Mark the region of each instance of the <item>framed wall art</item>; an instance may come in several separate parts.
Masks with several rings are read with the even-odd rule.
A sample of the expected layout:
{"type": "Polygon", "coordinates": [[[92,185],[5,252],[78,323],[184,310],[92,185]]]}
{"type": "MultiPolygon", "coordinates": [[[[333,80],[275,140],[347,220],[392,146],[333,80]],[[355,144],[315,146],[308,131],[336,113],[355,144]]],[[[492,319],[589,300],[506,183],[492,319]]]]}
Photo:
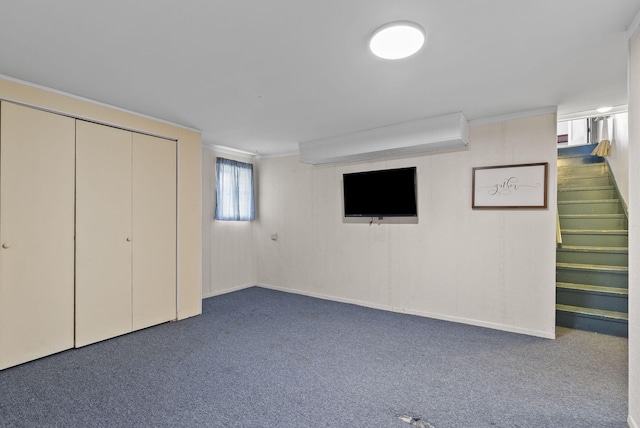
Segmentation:
{"type": "Polygon", "coordinates": [[[547,209],[547,201],[548,163],[533,163],[527,164],[481,167],[473,167],[472,204],[472,209],[547,209]]]}

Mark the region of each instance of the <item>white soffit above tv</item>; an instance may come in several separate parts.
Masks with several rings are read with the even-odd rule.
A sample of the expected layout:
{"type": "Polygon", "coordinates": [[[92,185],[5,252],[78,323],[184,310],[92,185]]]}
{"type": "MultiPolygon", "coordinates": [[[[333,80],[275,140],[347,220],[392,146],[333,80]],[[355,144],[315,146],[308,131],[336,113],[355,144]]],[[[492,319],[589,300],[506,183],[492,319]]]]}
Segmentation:
{"type": "Polygon", "coordinates": [[[300,162],[314,165],[329,163],[350,162],[434,151],[452,150],[462,148],[468,145],[468,122],[462,112],[449,114],[407,122],[299,143],[300,162]]]}

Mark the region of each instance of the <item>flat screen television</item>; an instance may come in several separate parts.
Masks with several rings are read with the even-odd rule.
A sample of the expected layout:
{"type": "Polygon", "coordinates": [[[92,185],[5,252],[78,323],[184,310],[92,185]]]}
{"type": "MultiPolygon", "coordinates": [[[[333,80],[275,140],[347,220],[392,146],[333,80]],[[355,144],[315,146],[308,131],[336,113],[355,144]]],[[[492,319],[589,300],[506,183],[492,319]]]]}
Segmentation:
{"type": "Polygon", "coordinates": [[[416,167],[381,170],[343,174],[344,206],[344,217],[417,217],[417,204],[416,167]]]}

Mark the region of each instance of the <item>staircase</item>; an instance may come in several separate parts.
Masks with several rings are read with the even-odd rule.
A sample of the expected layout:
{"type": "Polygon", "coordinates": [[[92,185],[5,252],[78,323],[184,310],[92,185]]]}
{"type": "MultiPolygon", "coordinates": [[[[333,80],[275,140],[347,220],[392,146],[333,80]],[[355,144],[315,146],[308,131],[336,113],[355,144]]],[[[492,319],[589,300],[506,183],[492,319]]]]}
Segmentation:
{"type": "Polygon", "coordinates": [[[556,325],[622,337],[628,337],[628,233],[627,218],[608,166],[600,157],[589,155],[594,146],[582,146],[558,150],[558,208],[562,242],[557,248],[556,267],[556,325]]]}

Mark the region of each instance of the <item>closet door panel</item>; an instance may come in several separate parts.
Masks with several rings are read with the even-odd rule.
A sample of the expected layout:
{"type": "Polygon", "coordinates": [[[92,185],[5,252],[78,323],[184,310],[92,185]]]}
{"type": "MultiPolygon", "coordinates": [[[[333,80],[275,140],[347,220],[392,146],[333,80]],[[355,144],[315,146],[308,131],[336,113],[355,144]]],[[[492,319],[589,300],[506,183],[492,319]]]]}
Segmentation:
{"type": "Polygon", "coordinates": [[[76,347],[82,346],[132,331],[132,297],[131,288],[132,266],[132,193],[131,189],[132,171],[132,132],[77,120],[76,177],[76,347]]]}
{"type": "Polygon", "coordinates": [[[73,347],[74,299],[74,239],[74,164],[75,124],[73,119],[50,113],[9,103],[3,101],[0,106],[0,238],[2,245],[0,249],[0,369],[18,364],[73,347]]]}
{"type": "Polygon", "coordinates": [[[176,319],[176,141],[133,133],[133,326],[134,330],[176,319]]]}

